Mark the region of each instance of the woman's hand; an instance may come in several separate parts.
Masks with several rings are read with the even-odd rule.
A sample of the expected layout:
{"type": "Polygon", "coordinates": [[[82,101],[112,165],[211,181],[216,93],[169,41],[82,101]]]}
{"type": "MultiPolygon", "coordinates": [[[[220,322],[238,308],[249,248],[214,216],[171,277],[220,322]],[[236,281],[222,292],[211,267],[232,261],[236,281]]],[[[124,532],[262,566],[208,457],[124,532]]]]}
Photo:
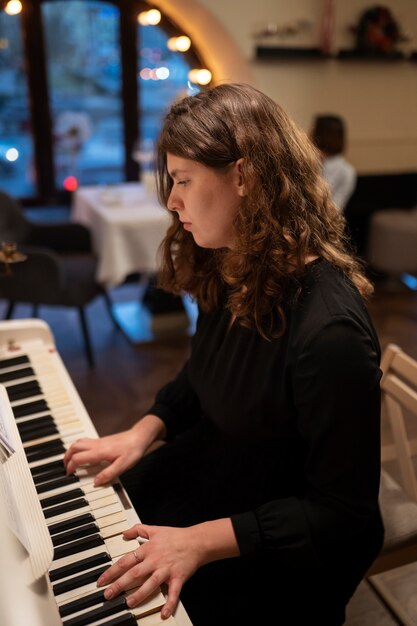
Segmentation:
{"type": "Polygon", "coordinates": [[[104,593],[107,600],[129,589],[140,588],[129,594],[127,601],[128,606],[135,607],[160,588],[164,582],[168,590],[166,602],[161,611],[161,616],[166,619],[175,611],[183,585],[200,566],[215,560],[239,556],[239,549],[230,518],[225,518],[182,528],[137,524],[126,531],[123,536],[127,539],[141,538],[146,540],[134,551],[124,556],[101,575],[97,582],[98,586],[110,585],[104,593]]]}
{"type": "Polygon", "coordinates": [[[94,483],[96,487],[110,482],[137,463],[149,450],[160,442],[165,433],[165,425],[158,416],[148,414],[142,418],[129,430],[97,439],[85,438],[74,441],[64,456],[64,462],[68,474],[72,473],[80,466],[98,464],[104,462],[111,464],[97,474],[94,483]]]}
{"type": "Polygon", "coordinates": [[[193,527],[187,528],[177,528],[137,524],[123,533],[125,539],[133,539],[139,536],[148,540],[138,547],[135,551],[125,555],[99,577],[97,583],[99,587],[112,583],[105,591],[106,600],[112,598],[129,589],[140,587],[129,595],[127,601],[128,607],[135,607],[160,588],[163,583],[167,584],[168,593],[166,602],[161,611],[161,616],[166,619],[175,611],[183,584],[196,570],[199,566],[199,546],[193,539],[193,527]]]}
{"type": "Polygon", "coordinates": [[[96,475],[94,482],[96,486],[111,482],[122,473],[137,463],[144,454],[143,444],[139,435],[130,430],[97,439],[85,438],[79,439],[73,443],[67,451],[64,457],[64,462],[68,474],[72,474],[79,466],[99,464],[104,461],[111,463],[96,475]]]}

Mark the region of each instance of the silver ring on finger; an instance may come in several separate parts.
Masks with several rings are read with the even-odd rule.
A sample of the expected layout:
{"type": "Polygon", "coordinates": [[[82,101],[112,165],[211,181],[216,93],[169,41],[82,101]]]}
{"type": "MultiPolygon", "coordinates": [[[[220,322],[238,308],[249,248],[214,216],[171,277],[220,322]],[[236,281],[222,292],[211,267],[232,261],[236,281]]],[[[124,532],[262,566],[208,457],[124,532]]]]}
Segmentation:
{"type": "Polygon", "coordinates": [[[133,552],[133,555],[137,563],[140,563],[141,561],[139,556],[137,552],[137,550],[136,548],[133,552]]]}

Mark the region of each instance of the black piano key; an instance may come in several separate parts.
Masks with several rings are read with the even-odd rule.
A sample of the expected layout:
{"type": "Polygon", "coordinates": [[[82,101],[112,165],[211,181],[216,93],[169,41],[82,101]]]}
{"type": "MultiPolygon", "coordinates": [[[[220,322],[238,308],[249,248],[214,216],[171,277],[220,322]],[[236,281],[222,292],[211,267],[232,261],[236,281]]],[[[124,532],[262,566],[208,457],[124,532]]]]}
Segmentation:
{"type": "Polygon", "coordinates": [[[65,478],[67,475],[65,468],[60,469],[51,470],[47,473],[40,474],[33,476],[33,478],[35,485],[41,485],[46,482],[50,482],[53,480],[60,478],[65,478]]]}
{"type": "Polygon", "coordinates": [[[90,523],[62,533],[56,534],[52,536],[52,542],[55,548],[56,547],[66,543],[100,532],[99,527],[94,523],[90,523]]]}
{"type": "Polygon", "coordinates": [[[37,485],[36,490],[39,495],[55,489],[67,486],[73,484],[79,483],[79,478],[75,475],[68,475],[70,476],[65,476],[52,480],[47,481],[37,485]]]}
{"type": "Polygon", "coordinates": [[[65,466],[62,460],[58,460],[49,462],[30,469],[33,477],[53,471],[64,470],[62,471],[66,472],[65,466]]]}
{"type": "Polygon", "coordinates": [[[54,439],[56,440],[52,440],[40,443],[30,445],[25,448],[25,454],[27,455],[31,455],[32,453],[48,449],[48,448],[53,449],[57,444],[62,443],[62,440],[58,439],[54,439]]]}
{"type": "Polygon", "coordinates": [[[54,569],[49,572],[49,577],[52,583],[64,578],[74,575],[97,566],[107,564],[106,567],[110,567],[111,563],[111,558],[109,554],[105,552],[102,552],[83,559],[82,559],[70,564],[54,569]]]}
{"type": "Polygon", "coordinates": [[[78,488],[72,490],[63,492],[40,500],[40,504],[43,509],[72,500],[77,499],[75,498],[83,497],[85,494],[83,490],[78,488]]]}
{"type": "Polygon", "coordinates": [[[3,383],[22,378],[36,375],[32,367],[28,367],[8,372],[4,372],[0,374],[0,383],[3,383]]]}
{"type": "Polygon", "coordinates": [[[32,476],[35,484],[38,485],[58,478],[67,476],[67,472],[62,460],[58,460],[53,462],[43,464],[35,467],[31,469],[32,476]],[[54,467],[51,467],[55,464],[58,464],[54,467]]]}
{"type": "Polygon", "coordinates": [[[20,383],[8,386],[6,389],[9,398],[11,402],[18,400],[35,396],[42,395],[42,391],[38,382],[39,381],[33,380],[35,381],[29,381],[24,383],[20,383]]]}
{"type": "Polygon", "coordinates": [[[63,621],[65,626],[88,626],[89,623],[97,621],[104,618],[128,609],[125,596],[120,596],[110,601],[106,601],[100,606],[96,607],[92,610],[80,615],[63,621]]]}
{"type": "Polygon", "coordinates": [[[101,545],[105,545],[104,539],[99,534],[95,534],[65,544],[57,547],[54,550],[54,555],[53,560],[58,560],[65,557],[75,554],[81,553],[87,550],[101,545]]]}
{"type": "Polygon", "coordinates": [[[44,460],[50,458],[54,456],[63,455],[65,451],[65,447],[62,443],[61,445],[50,449],[46,449],[38,452],[37,453],[33,453],[29,456],[27,455],[28,462],[30,463],[44,460]]]}
{"type": "Polygon", "coordinates": [[[33,440],[44,437],[56,434],[60,434],[59,433],[57,426],[53,424],[30,430],[24,431],[20,433],[20,437],[22,441],[22,443],[26,443],[33,440]]]}
{"type": "Polygon", "coordinates": [[[109,565],[106,565],[84,573],[78,576],[74,576],[74,577],[53,585],[52,589],[55,596],[68,592],[93,582],[97,581],[101,574],[108,569],[109,565]]]}
{"type": "Polygon", "coordinates": [[[50,415],[45,415],[38,417],[29,419],[25,421],[18,423],[17,426],[20,433],[25,432],[29,430],[34,430],[39,427],[41,427],[52,424],[55,424],[54,418],[50,415]]]}
{"type": "Polygon", "coordinates": [[[51,411],[46,401],[42,399],[37,401],[29,402],[23,404],[12,408],[13,413],[16,418],[27,416],[41,412],[51,411]]]}
{"type": "Polygon", "coordinates": [[[88,506],[88,501],[84,498],[78,498],[80,499],[73,500],[69,502],[59,505],[60,506],[51,507],[43,511],[44,516],[47,520],[51,517],[87,506],[88,506]]]}
{"type": "Polygon", "coordinates": [[[25,449],[26,456],[29,463],[48,458],[65,452],[65,447],[63,443],[59,440],[53,442],[49,442],[50,445],[42,444],[43,447],[36,451],[25,449]]]}
{"type": "Polygon", "coordinates": [[[108,621],[102,623],[101,626],[138,626],[138,623],[132,613],[126,613],[116,617],[108,621]]]}
{"type": "Polygon", "coordinates": [[[14,357],[6,359],[1,359],[0,362],[0,369],[4,369],[18,365],[27,363],[31,363],[27,355],[22,355],[20,356],[14,357]]]}
{"type": "Polygon", "coordinates": [[[50,535],[57,534],[76,527],[84,525],[91,522],[95,522],[95,519],[91,513],[85,513],[85,514],[75,517],[53,524],[49,526],[49,531],[50,535]]]}
{"type": "Polygon", "coordinates": [[[83,596],[60,606],[59,611],[61,617],[66,617],[79,611],[84,610],[91,607],[101,603],[105,601],[104,593],[104,589],[100,590],[85,596],[83,596]]]}

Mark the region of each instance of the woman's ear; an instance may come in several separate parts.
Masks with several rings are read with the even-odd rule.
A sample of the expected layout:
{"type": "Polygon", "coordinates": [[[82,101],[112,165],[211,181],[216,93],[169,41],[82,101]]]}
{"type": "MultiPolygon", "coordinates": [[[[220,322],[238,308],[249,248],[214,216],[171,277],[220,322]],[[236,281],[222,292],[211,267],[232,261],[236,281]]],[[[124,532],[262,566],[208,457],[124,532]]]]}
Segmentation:
{"type": "Polygon", "coordinates": [[[240,158],[235,162],[236,178],[238,194],[242,197],[243,197],[247,195],[247,187],[244,181],[242,167],[244,159],[240,158]]]}

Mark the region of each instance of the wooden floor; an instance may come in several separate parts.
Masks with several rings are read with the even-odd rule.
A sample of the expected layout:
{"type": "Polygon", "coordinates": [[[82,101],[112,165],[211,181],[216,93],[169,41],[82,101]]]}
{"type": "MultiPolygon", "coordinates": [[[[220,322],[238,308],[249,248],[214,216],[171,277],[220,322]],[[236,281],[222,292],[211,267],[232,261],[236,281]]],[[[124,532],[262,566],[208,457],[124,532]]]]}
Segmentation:
{"type": "MultiPolygon", "coordinates": [[[[89,370],[83,351],[82,337],[76,312],[64,309],[42,308],[40,314],[49,324],[55,336],[57,347],[99,434],[103,435],[127,428],[149,407],[157,390],[174,376],[188,356],[190,338],[184,334],[157,342],[133,347],[114,326],[103,303],[98,299],[89,306],[88,316],[97,364],[95,370],[89,370]]],[[[417,292],[411,291],[401,284],[392,285],[379,284],[369,305],[370,310],[383,349],[388,342],[396,342],[410,354],[417,359],[417,292]]],[[[391,626],[395,623],[363,583],[355,595],[349,607],[347,625],[352,626],[391,626]]],[[[134,285],[114,289],[112,295],[115,301],[122,302],[138,295],[134,285]]],[[[31,317],[30,307],[22,306],[17,308],[15,317],[31,317]]],[[[5,306],[0,301],[0,316],[5,306]]],[[[410,582],[408,575],[404,587],[410,582]]]]}

